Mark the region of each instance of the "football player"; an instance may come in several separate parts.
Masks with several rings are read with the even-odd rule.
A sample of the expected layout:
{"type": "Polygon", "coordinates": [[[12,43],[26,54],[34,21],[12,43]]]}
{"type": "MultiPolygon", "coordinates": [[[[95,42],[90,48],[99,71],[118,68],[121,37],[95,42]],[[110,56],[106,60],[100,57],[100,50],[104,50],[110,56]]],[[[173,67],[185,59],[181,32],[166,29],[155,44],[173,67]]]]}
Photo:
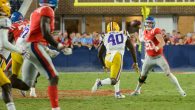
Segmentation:
{"type": "MultiPolygon", "coordinates": [[[[2,50],[6,49],[10,51],[14,51],[24,55],[30,55],[26,52],[28,51],[21,50],[23,49],[18,48],[11,44],[8,40],[8,31],[11,26],[11,22],[9,18],[8,18],[10,15],[10,6],[8,1],[6,0],[0,0],[0,37],[1,35],[0,44],[0,51],[4,51],[2,50]]],[[[11,93],[11,83],[9,79],[5,75],[5,73],[4,73],[2,68],[0,68],[0,85],[2,89],[2,95],[3,99],[6,104],[8,110],[13,110],[17,109],[15,107],[11,93]]],[[[4,56],[5,55],[1,55],[1,60],[3,60],[4,56]]]]}
{"type": "Polygon", "coordinates": [[[96,81],[92,88],[92,92],[94,92],[100,87],[104,85],[113,85],[114,87],[115,93],[115,97],[118,98],[125,98],[125,96],[121,94],[119,87],[120,81],[120,77],[121,71],[123,67],[123,57],[125,49],[126,46],[130,51],[131,54],[133,58],[134,63],[133,65],[137,72],[139,71],[135,50],[130,40],[128,32],[124,31],[120,31],[120,28],[116,22],[110,22],[107,27],[107,31],[108,33],[104,35],[103,40],[100,45],[98,52],[98,56],[100,60],[104,70],[110,69],[110,77],[102,80],[98,79],[96,81]],[[106,53],[106,54],[105,61],[103,55],[105,51],[106,53]]]}
{"type": "Polygon", "coordinates": [[[31,13],[30,22],[30,31],[26,41],[27,41],[26,46],[27,50],[29,50],[31,57],[28,59],[24,59],[23,65],[22,68],[22,75],[23,79],[26,83],[28,86],[32,86],[33,83],[36,76],[36,70],[38,70],[38,71],[46,76],[49,82],[48,89],[48,94],[50,101],[52,110],[60,110],[60,108],[58,102],[58,88],[57,88],[59,77],[58,78],[58,73],[55,68],[52,62],[51,58],[47,52],[46,53],[45,47],[49,44],[59,50],[64,51],[64,47],[61,43],[57,43],[53,38],[51,34],[54,30],[54,11],[58,4],[58,0],[39,0],[39,3],[40,7],[36,9],[31,13]]]}
{"type": "Polygon", "coordinates": [[[136,95],[140,94],[140,90],[142,85],[145,81],[148,75],[150,69],[154,67],[156,65],[160,67],[164,72],[169,79],[170,77],[170,79],[177,88],[177,89],[181,96],[186,96],[186,94],[182,88],[181,87],[177,79],[171,72],[168,64],[166,59],[165,58],[163,54],[163,47],[165,44],[164,40],[162,36],[161,31],[159,28],[155,28],[155,22],[154,18],[149,16],[145,20],[145,29],[143,33],[144,34],[144,38],[145,46],[146,56],[143,63],[141,74],[139,78],[139,80],[137,86],[135,90],[131,95],[136,95]]]}
{"type": "MultiPolygon", "coordinates": [[[[23,82],[19,79],[17,77],[19,76],[21,68],[23,62],[23,58],[22,55],[16,52],[12,52],[11,55],[12,65],[11,63],[12,70],[12,74],[10,78],[11,82],[13,88],[18,88],[22,90],[28,90],[28,86],[23,82]]],[[[9,28],[9,41],[13,43],[14,45],[18,39],[26,26],[29,24],[29,20],[24,20],[23,15],[19,12],[15,12],[11,15],[11,19],[12,23],[10,30],[9,28]]],[[[10,64],[8,63],[5,71],[8,71],[10,66],[10,64]]],[[[19,47],[22,48],[24,47],[19,47]]]]}

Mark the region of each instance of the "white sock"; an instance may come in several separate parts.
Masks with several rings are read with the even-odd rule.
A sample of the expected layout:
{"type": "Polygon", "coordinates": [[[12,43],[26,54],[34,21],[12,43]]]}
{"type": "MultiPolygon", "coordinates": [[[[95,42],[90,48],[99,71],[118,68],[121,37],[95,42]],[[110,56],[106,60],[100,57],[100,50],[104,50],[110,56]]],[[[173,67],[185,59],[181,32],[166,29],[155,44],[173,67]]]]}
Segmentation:
{"type": "Polygon", "coordinates": [[[119,88],[120,84],[120,80],[114,85],[115,93],[120,92],[120,86],[119,88]]]}
{"type": "Polygon", "coordinates": [[[52,110],[60,110],[60,107],[56,107],[58,108],[52,108],[52,110]]]}
{"type": "Polygon", "coordinates": [[[111,85],[111,79],[110,78],[106,78],[106,79],[101,80],[101,84],[104,85],[111,85]]]}
{"type": "Polygon", "coordinates": [[[170,78],[170,79],[176,86],[179,91],[183,91],[183,90],[180,85],[176,77],[171,73],[171,75],[170,73],[168,77],[170,78]]]}
{"type": "Polygon", "coordinates": [[[7,110],[16,110],[15,106],[13,102],[10,102],[6,104],[7,108],[7,110]]]}
{"type": "Polygon", "coordinates": [[[35,93],[35,89],[36,88],[32,87],[30,88],[30,92],[35,93]]]}
{"type": "Polygon", "coordinates": [[[140,92],[142,84],[143,83],[138,82],[138,83],[136,87],[135,92],[140,92]]]}

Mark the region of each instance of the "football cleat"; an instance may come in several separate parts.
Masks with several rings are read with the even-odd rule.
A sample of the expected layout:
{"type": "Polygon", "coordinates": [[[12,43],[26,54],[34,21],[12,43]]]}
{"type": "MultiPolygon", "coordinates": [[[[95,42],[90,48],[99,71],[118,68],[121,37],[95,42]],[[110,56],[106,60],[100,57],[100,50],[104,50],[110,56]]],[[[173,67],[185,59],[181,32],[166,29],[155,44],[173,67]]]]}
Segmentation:
{"type": "Polygon", "coordinates": [[[125,97],[125,95],[123,95],[119,92],[116,92],[115,94],[115,98],[120,99],[126,98],[125,97]]]}
{"type": "Polygon", "coordinates": [[[134,96],[138,96],[140,93],[141,92],[135,91],[134,91],[129,95],[134,96]]]}
{"type": "Polygon", "coordinates": [[[96,79],[96,81],[93,86],[91,91],[92,93],[96,92],[99,87],[102,86],[101,81],[100,79],[96,79]]]}

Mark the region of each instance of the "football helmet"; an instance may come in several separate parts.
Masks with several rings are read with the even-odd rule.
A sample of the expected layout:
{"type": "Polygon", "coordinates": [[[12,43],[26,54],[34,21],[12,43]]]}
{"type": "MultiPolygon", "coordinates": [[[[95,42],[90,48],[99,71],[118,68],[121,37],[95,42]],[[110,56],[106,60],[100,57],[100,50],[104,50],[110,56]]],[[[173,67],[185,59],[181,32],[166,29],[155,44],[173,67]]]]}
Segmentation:
{"type": "Polygon", "coordinates": [[[114,31],[118,31],[119,33],[120,29],[120,28],[117,22],[110,22],[109,24],[108,22],[107,28],[107,32],[114,31]]]}
{"type": "Polygon", "coordinates": [[[39,0],[39,5],[42,6],[47,5],[51,7],[56,8],[58,7],[58,0],[39,0]]]}
{"type": "Polygon", "coordinates": [[[12,12],[11,18],[10,18],[12,22],[13,23],[24,19],[23,15],[19,12],[14,12],[13,14],[12,12]]]}
{"type": "Polygon", "coordinates": [[[146,18],[145,21],[144,25],[147,30],[149,30],[155,27],[155,21],[153,17],[150,16],[146,18]],[[152,24],[150,27],[149,24],[152,24]]]}
{"type": "Polygon", "coordinates": [[[5,0],[0,0],[0,16],[5,16],[9,17],[11,12],[10,11],[11,8],[10,5],[9,1],[5,0]]]}

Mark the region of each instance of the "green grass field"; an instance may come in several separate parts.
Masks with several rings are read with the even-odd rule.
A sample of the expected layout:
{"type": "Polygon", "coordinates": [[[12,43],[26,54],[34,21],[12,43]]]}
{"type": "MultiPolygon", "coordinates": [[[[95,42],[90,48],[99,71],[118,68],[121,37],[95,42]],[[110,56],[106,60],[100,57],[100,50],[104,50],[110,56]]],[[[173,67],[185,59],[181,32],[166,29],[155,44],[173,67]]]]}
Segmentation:
{"type": "MultiPolygon", "coordinates": [[[[61,110],[195,110],[195,74],[176,74],[176,76],[180,82],[181,85],[188,95],[185,97],[181,97],[174,86],[167,77],[163,74],[159,74],[151,73],[142,88],[142,94],[138,96],[130,96],[129,93],[124,93],[127,97],[124,99],[115,99],[113,95],[103,96],[91,95],[93,96],[87,95],[79,95],[81,96],[72,95],[60,97],[60,104],[61,110]]],[[[86,90],[90,91],[93,84],[94,84],[96,77],[104,78],[108,77],[108,74],[86,73],[79,73],[77,74],[70,73],[66,74],[60,74],[59,89],[62,90],[86,90]]],[[[39,98],[19,97],[15,97],[14,99],[17,110],[51,110],[49,100],[48,98],[41,97],[41,94],[37,94],[39,98]]],[[[137,83],[138,74],[123,72],[121,76],[121,90],[134,90],[137,83]]],[[[45,91],[45,95],[47,92],[47,86],[48,82],[42,75],[38,81],[37,87],[36,91],[45,91]]],[[[0,100],[0,110],[7,110],[2,100],[0,100]]],[[[113,86],[106,86],[99,89],[101,90],[113,90],[113,86]]],[[[18,92],[17,90],[13,92],[18,92]]]]}

